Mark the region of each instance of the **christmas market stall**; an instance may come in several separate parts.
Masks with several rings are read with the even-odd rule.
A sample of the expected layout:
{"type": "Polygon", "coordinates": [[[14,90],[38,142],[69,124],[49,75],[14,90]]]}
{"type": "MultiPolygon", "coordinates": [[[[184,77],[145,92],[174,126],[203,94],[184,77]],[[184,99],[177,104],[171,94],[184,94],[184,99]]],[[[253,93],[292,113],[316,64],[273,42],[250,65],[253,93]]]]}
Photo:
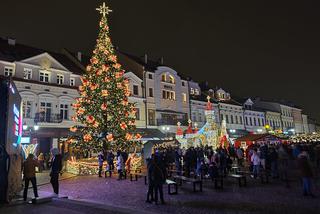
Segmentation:
{"type": "Polygon", "coordinates": [[[279,144],[283,142],[283,139],[274,135],[266,133],[267,134],[249,134],[245,136],[235,139],[235,144],[233,145],[237,148],[241,147],[239,148],[247,149],[249,146],[254,145],[258,145],[265,144],[274,145],[279,144]]]}

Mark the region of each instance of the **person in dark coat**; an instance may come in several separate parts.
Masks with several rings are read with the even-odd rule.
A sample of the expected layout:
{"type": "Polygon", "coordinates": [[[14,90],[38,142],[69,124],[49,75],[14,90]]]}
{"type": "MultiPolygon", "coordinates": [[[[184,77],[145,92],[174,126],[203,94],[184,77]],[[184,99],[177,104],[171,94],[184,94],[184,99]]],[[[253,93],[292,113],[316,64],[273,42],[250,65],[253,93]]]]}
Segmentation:
{"type": "Polygon", "coordinates": [[[165,183],[166,177],[166,171],[165,167],[160,158],[158,155],[155,155],[153,162],[152,179],[154,184],[155,196],[155,201],[156,205],[158,202],[158,193],[159,191],[160,197],[161,203],[164,204],[163,191],[163,184],[165,183]]]}
{"type": "Polygon", "coordinates": [[[40,167],[40,165],[38,161],[34,159],[34,155],[33,154],[29,154],[26,160],[24,161],[23,166],[23,170],[25,185],[24,187],[23,198],[25,202],[27,200],[27,196],[29,184],[30,180],[31,181],[35,198],[39,197],[38,196],[37,186],[36,181],[35,169],[36,167],[40,167]]]}
{"type": "Polygon", "coordinates": [[[313,176],[313,172],[312,169],[308,155],[306,151],[302,151],[298,156],[298,165],[300,170],[301,178],[302,176],[303,190],[303,195],[306,196],[310,196],[314,197],[314,196],[311,190],[311,180],[313,176]]]}
{"type": "MultiPolygon", "coordinates": [[[[113,151],[109,151],[107,154],[106,160],[107,160],[109,174],[110,178],[112,175],[113,170],[114,172],[114,157],[115,157],[113,153],[111,152],[113,151]]],[[[106,169],[105,178],[106,176],[107,171],[106,169]]]]}
{"type": "Polygon", "coordinates": [[[154,200],[154,188],[153,175],[153,171],[154,167],[153,160],[154,156],[151,157],[146,160],[147,162],[148,181],[148,185],[147,198],[146,202],[148,203],[152,203],[154,200]]]}
{"type": "Polygon", "coordinates": [[[54,148],[53,150],[52,148],[52,153],[53,157],[51,161],[51,167],[50,178],[51,176],[50,183],[51,183],[55,194],[58,195],[59,193],[59,175],[62,169],[62,157],[59,153],[58,149],[54,148]]]}
{"type": "Polygon", "coordinates": [[[104,161],[104,157],[102,152],[100,152],[98,156],[98,164],[99,168],[98,175],[100,177],[102,177],[101,172],[102,174],[103,163],[104,161]]]}

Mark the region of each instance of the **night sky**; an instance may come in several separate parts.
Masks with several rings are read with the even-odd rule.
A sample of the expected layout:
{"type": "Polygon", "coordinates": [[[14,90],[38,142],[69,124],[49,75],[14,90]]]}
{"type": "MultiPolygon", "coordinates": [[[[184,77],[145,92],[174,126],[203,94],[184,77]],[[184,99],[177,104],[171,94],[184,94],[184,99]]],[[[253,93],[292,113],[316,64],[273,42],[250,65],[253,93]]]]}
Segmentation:
{"type": "MultiPolygon", "coordinates": [[[[320,78],[320,6],[310,1],[300,1],[296,4],[292,1],[251,1],[237,0],[231,1],[197,0],[108,0],[107,3],[113,11],[109,19],[113,44],[126,52],[141,56],[147,53],[150,57],[157,59],[164,55],[164,63],[172,67],[179,72],[192,77],[198,81],[209,80],[211,86],[224,88],[233,95],[240,96],[259,96],[267,98],[284,99],[292,101],[305,109],[307,113],[320,120],[319,106],[320,78]]],[[[56,51],[65,48],[75,51],[81,51],[89,54],[94,47],[98,29],[99,14],[95,9],[102,1],[88,0],[84,1],[68,0],[43,1],[37,0],[20,1],[14,0],[1,0],[0,27],[0,37],[11,36],[17,38],[17,42],[56,51]]]]}

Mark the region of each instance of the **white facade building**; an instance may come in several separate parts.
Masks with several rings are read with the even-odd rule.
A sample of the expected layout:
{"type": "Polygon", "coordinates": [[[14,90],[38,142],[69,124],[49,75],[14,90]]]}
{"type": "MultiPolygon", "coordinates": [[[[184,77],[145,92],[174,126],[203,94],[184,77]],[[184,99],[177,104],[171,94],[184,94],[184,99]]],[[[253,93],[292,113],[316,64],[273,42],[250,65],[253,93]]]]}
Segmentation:
{"type": "Polygon", "coordinates": [[[71,105],[79,95],[77,88],[80,84],[80,77],[83,66],[70,60],[65,55],[49,52],[43,50],[30,47],[24,45],[16,44],[14,40],[7,41],[0,38],[0,44],[2,55],[0,55],[0,75],[12,77],[22,98],[22,104],[24,133],[24,137],[30,137],[30,139],[36,139],[40,146],[40,151],[44,153],[48,153],[51,147],[57,147],[59,138],[67,137],[70,126],[75,125],[71,118],[74,113],[71,105]]]}

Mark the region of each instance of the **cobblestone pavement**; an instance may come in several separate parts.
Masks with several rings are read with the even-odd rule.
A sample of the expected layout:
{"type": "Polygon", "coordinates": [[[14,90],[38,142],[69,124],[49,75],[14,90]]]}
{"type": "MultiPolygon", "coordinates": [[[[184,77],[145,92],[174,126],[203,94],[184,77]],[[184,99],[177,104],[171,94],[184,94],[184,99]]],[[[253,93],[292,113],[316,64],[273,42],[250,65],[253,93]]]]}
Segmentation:
{"type": "MultiPolygon", "coordinates": [[[[201,193],[192,193],[192,185],[188,184],[184,184],[182,188],[179,188],[179,195],[168,195],[166,184],[164,187],[166,205],[157,205],[145,203],[147,187],[144,184],[144,179],[132,182],[128,179],[117,182],[116,178],[99,178],[96,176],[80,176],[67,179],[60,182],[60,190],[61,194],[66,195],[75,200],[97,203],[112,206],[126,208],[139,211],[146,211],[156,213],[195,213],[199,214],[204,213],[274,213],[319,213],[320,207],[319,198],[315,198],[303,197],[299,181],[298,180],[290,182],[290,188],[286,188],[284,184],[277,180],[273,180],[268,184],[261,184],[259,180],[248,179],[248,186],[240,188],[234,180],[227,179],[224,190],[215,190],[212,183],[209,180],[204,182],[204,191],[201,193]]],[[[52,190],[51,185],[44,185],[40,187],[40,191],[51,192],[52,190]]],[[[319,186],[317,182],[315,194],[320,196],[319,186]]]]}

